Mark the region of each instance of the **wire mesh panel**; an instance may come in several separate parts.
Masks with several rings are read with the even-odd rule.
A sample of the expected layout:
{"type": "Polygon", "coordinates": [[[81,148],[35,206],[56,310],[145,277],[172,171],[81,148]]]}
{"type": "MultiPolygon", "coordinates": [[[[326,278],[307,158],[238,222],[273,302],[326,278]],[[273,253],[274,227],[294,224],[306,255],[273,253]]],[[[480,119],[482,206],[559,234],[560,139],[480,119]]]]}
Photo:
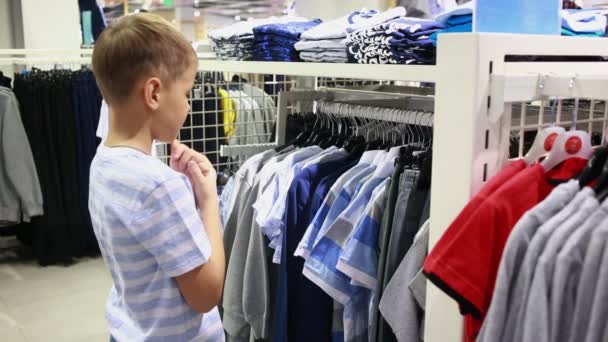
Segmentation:
{"type": "Polygon", "coordinates": [[[547,100],[530,103],[517,103],[512,105],[512,117],[510,151],[510,159],[524,156],[531,147],[538,132],[545,128],[553,126],[560,126],[566,129],[575,129],[588,132],[591,136],[593,146],[601,145],[606,137],[606,131],[608,120],[608,108],[604,101],[584,99],[577,100],[573,99],[561,99],[557,100],[547,100]]]}
{"type": "MultiPolygon", "coordinates": [[[[397,90],[377,88],[381,87],[397,87],[393,81],[317,77],[314,84],[299,81],[297,77],[276,74],[268,75],[251,73],[211,72],[200,72],[197,76],[190,100],[191,110],[179,134],[180,141],[195,150],[205,154],[219,171],[225,172],[237,170],[247,156],[237,157],[221,157],[220,152],[221,145],[247,145],[274,142],[276,134],[276,118],[279,93],[283,91],[288,91],[308,83],[310,88],[329,88],[366,89],[383,92],[392,92],[397,90]]],[[[159,144],[155,147],[157,156],[168,163],[171,148],[165,144],[159,144]]],[[[310,110],[311,108],[288,104],[287,114],[310,110]]],[[[427,93],[426,88],[416,85],[410,93],[419,94],[423,89],[427,93]]]]}
{"type": "MultiPolygon", "coordinates": [[[[282,91],[288,91],[295,87],[296,79],[281,75],[269,75],[220,72],[200,72],[197,76],[190,100],[191,110],[179,134],[180,141],[190,147],[206,155],[214,165],[219,172],[237,168],[243,160],[220,156],[220,146],[225,145],[235,145],[267,143],[275,140],[276,108],[278,101],[278,94],[282,91]]],[[[168,145],[162,144],[157,147],[158,156],[167,162],[170,151],[168,145]]],[[[289,107],[289,113],[293,112],[295,108],[289,107]]]]}

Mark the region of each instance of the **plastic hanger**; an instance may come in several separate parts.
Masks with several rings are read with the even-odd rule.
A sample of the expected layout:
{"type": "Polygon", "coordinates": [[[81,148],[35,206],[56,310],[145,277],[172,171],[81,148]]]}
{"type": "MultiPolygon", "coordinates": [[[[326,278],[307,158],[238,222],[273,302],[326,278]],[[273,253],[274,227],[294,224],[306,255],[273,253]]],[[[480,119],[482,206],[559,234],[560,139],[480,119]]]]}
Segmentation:
{"type": "Polygon", "coordinates": [[[589,159],[593,154],[593,149],[591,141],[591,136],[586,131],[575,130],[577,119],[579,103],[578,97],[575,101],[573,116],[573,125],[572,130],[562,134],[557,137],[553,146],[547,158],[541,163],[545,171],[551,170],[567,159],[576,157],[585,159],[589,159]]]}
{"type": "Polygon", "coordinates": [[[557,126],[553,126],[544,129],[539,132],[536,136],[532,146],[528,152],[524,157],[524,159],[527,165],[530,165],[537,162],[541,157],[545,155],[550,151],[551,151],[558,136],[566,133],[566,131],[563,127],[557,126]]]}

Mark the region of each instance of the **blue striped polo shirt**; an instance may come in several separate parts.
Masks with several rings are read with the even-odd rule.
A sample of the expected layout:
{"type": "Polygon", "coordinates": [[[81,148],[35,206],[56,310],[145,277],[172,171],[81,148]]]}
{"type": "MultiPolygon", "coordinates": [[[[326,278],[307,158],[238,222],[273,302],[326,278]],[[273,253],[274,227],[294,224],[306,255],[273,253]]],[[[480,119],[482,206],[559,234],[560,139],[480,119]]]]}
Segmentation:
{"type": "Polygon", "coordinates": [[[105,262],[111,273],[113,284],[106,307],[106,317],[111,335],[118,341],[223,341],[225,336],[217,308],[204,315],[191,310],[178,288],[175,278],[205,264],[211,255],[211,246],[196,207],[191,186],[187,177],[174,171],[157,159],[131,148],[123,147],[109,148],[101,144],[91,165],[89,207],[95,233],[105,262]]]}

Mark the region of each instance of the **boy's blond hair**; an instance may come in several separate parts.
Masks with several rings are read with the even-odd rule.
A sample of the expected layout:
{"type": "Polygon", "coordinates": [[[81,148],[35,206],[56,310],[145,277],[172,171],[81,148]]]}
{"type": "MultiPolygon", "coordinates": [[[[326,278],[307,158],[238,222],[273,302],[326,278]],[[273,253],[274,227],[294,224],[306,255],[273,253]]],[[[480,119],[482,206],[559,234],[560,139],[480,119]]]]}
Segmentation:
{"type": "Polygon", "coordinates": [[[152,14],[142,13],[124,17],[107,27],[96,42],[92,58],[92,67],[99,87],[105,99],[109,104],[122,102],[130,95],[136,82],[143,76],[153,76],[160,77],[163,81],[172,82],[181,77],[186,70],[197,62],[196,54],[191,45],[179,31],[163,18],[152,14]]]}

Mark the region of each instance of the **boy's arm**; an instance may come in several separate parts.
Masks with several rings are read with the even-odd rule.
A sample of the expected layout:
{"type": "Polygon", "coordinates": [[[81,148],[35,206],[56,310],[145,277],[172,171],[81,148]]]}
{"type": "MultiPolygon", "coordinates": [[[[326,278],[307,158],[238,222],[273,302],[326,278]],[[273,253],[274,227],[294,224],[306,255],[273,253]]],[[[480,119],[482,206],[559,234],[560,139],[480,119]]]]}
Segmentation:
{"type": "Polygon", "coordinates": [[[215,184],[215,172],[207,172],[194,162],[188,165],[189,176],[199,199],[199,213],[211,245],[212,253],[207,263],[175,278],[181,293],[190,307],[197,312],[208,312],[220,303],[222,295],[226,268],[225,263],[225,255],[221,227],[221,223],[218,198],[216,193],[207,192],[203,195],[205,185],[211,181],[215,184]]]}

